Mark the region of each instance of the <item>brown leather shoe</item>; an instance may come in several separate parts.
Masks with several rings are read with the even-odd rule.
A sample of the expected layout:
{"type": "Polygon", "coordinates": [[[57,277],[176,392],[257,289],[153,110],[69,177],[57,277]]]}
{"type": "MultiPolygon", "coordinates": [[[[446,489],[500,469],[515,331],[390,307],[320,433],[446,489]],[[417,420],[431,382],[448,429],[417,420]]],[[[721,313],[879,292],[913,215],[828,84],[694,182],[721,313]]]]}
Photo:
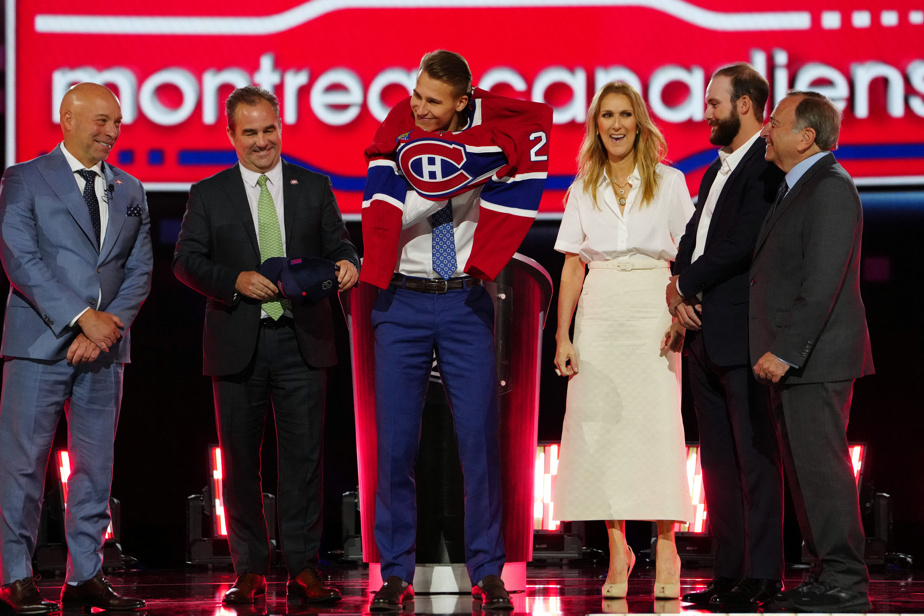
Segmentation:
{"type": "Polygon", "coordinates": [[[336,602],[342,599],[341,594],[336,588],[326,587],[320,578],[319,572],[312,568],[306,568],[294,578],[289,580],[287,584],[287,598],[288,602],[309,603],[336,602]]]}
{"type": "Polygon", "coordinates": [[[258,596],[266,594],[266,586],[265,577],[261,575],[248,573],[239,575],[235,583],[224,596],[223,603],[232,604],[253,604],[258,596]]]}
{"type": "Polygon", "coordinates": [[[61,594],[61,603],[63,608],[80,607],[97,607],[105,610],[124,611],[139,609],[145,606],[145,602],[140,599],[127,597],[117,594],[113,589],[108,579],[100,571],[92,578],[76,586],[65,584],[61,594]]]}
{"type": "Polygon", "coordinates": [[[33,577],[27,577],[0,588],[0,598],[11,606],[16,614],[45,614],[58,611],[58,607],[56,603],[43,600],[38,590],[33,577]]]}
{"type": "Polygon", "coordinates": [[[473,597],[477,600],[481,600],[483,609],[487,609],[502,610],[506,611],[513,610],[513,605],[503,581],[499,576],[493,575],[488,575],[483,578],[480,585],[474,586],[472,590],[473,597]]]}

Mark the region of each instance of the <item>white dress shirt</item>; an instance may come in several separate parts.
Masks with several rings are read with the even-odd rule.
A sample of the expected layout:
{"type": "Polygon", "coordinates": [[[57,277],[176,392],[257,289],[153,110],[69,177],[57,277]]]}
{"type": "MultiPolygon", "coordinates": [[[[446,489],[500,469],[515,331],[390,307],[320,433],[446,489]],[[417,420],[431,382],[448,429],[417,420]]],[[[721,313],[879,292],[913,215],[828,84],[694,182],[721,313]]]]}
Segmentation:
{"type": "MultiPolygon", "coordinates": [[[[410,190],[406,196],[399,243],[400,249],[395,271],[406,276],[425,278],[442,278],[433,270],[432,257],[432,226],[428,217],[445,207],[447,200],[431,201],[419,196],[415,191],[410,190]]],[[[481,186],[451,199],[454,241],[456,252],[457,269],[451,277],[461,277],[471,252],[473,240],[479,217],[481,186]]]]}
{"type": "Polygon", "coordinates": [[[81,195],[83,193],[86,183],[83,177],[77,172],[81,170],[88,169],[96,172],[96,178],[94,186],[99,205],[100,227],[100,246],[103,243],[108,225],[109,213],[108,203],[109,199],[108,186],[106,185],[105,176],[102,167],[102,161],[92,167],[87,168],[70,153],[62,141],[60,148],[64,155],[72,171],[81,195]]]}
{"type": "Polygon", "coordinates": [[[760,131],[733,152],[729,153],[719,150],[718,155],[722,163],[705,201],[697,229],[696,242],[691,258],[691,262],[695,261],[703,254],[709,228],[715,207],[729,176],[735,169],[756,140],[760,137],[760,131]]]}
{"type": "Polygon", "coordinates": [[[582,179],[577,179],[571,187],[555,246],[558,252],[579,254],[583,262],[604,261],[636,255],[667,261],[676,258],[678,244],[694,209],[683,174],[678,170],[659,163],[656,172],[660,179],[659,187],[651,201],[642,207],[641,181],[637,167],[628,178],[632,186],[622,213],[608,177],[604,174],[597,187],[597,202],[599,209],[595,208],[591,194],[585,193],[582,179]]]}
{"type": "MultiPolygon", "coordinates": [[[[82,195],[86,185],[86,180],[77,172],[86,169],[93,170],[96,174],[94,186],[99,206],[100,228],[100,247],[102,246],[108,226],[109,214],[109,196],[101,161],[89,168],[86,167],[70,153],[62,142],[59,147],[68,163],[72,171],[81,195],[82,195]]],[[[73,327],[78,319],[89,309],[89,307],[82,310],[70,321],[69,325],[73,327]]],[[[97,307],[102,306],[101,288],[97,298],[97,307]]]]}

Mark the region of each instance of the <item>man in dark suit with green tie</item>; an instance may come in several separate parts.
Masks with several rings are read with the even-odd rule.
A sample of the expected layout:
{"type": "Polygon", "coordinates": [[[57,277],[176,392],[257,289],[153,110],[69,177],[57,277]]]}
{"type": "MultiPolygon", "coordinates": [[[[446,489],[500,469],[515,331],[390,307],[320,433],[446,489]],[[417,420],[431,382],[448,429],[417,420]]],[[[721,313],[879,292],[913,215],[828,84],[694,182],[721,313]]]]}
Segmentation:
{"type": "Polygon", "coordinates": [[[250,86],[235,90],[226,101],[227,134],[238,155],[238,164],[192,186],[172,265],[178,279],[207,297],[204,335],[204,373],[212,378],[220,445],[223,453],[223,486],[232,559],[238,580],[225,596],[224,603],[251,603],[266,591],[265,577],[270,565],[269,539],[264,518],[260,469],[260,452],[266,411],[272,406],[277,428],[278,456],[277,510],[284,561],[289,572],[288,599],[304,603],[339,600],[338,590],[325,587],[316,571],[321,532],[321,451],[327,368],[336,363],[332,316],[329,301],[301,304],[281,302],[276,285],[256,270],[268,257],[322,257],[339,264],[339,287],[343,291],[357,282],[359,258],[349,239],[328,178],[281,160],[281,124],[277,97],[265,90],[250,86]]]}

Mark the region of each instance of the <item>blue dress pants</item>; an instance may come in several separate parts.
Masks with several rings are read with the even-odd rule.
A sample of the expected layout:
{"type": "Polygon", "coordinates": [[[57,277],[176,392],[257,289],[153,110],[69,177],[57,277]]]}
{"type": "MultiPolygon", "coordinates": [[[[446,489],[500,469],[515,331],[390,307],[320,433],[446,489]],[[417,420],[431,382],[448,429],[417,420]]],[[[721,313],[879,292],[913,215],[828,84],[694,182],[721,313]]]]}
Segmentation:
{"type": "Polygon", "coordinates": [[[66,582],[83,583],[102,569],[104,534],[110,522],[109,502],[113,468],[114,442],[121,405],[123,364],[97,361],[75,367],[65,362],[7,358],[3,363],[3,389],[0,401],[0,562],[2,566],[2,583],[7,584],[33,575],[32,564],[40,522],[46,472],[57,426],[62,414],[66,415],[68,431],[67,447],[71,466],[65,521],[67,548],[66,582]]]}
{"type": "Polygon", "coordinates": [[[422,415],[434,353],[451,408],[464,478],[465,502],[464,526],[466,565],[473,585],[487,575],[500,575],[505,559],[501,527],[501,500],[498,416],[494,343],[494,305],[483,285],[433,295],[391,286],[381,292],[371,313],[375,337],[375,372],[378,472],[376,503],[375,539],[381,556],[382,579],[395,575],[412,584],[416,566],[415,545],[417,526],[416,491],[414,471],[419,447],[422,415]]]}

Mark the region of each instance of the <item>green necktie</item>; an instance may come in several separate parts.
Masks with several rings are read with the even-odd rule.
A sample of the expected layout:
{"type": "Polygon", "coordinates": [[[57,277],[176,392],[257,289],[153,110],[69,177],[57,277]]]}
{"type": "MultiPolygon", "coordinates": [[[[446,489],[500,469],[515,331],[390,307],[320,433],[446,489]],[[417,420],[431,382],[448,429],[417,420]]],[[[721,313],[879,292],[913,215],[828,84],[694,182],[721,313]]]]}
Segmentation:
{"type": "MultiPolygon", "coordinates": [[[[285,257],[284,246],[276,210],[273,199],[267,186],[267,175],[261,175],[256,182],[261,187],[258,202],[258,231],[261,261],[262,262],[271,257],[285,257]]],[[[262,310],[273,319],[277,320],[283,315],[284,309],[283,303],[279,301],[267,301],[262,304],[262,310]]]]}

